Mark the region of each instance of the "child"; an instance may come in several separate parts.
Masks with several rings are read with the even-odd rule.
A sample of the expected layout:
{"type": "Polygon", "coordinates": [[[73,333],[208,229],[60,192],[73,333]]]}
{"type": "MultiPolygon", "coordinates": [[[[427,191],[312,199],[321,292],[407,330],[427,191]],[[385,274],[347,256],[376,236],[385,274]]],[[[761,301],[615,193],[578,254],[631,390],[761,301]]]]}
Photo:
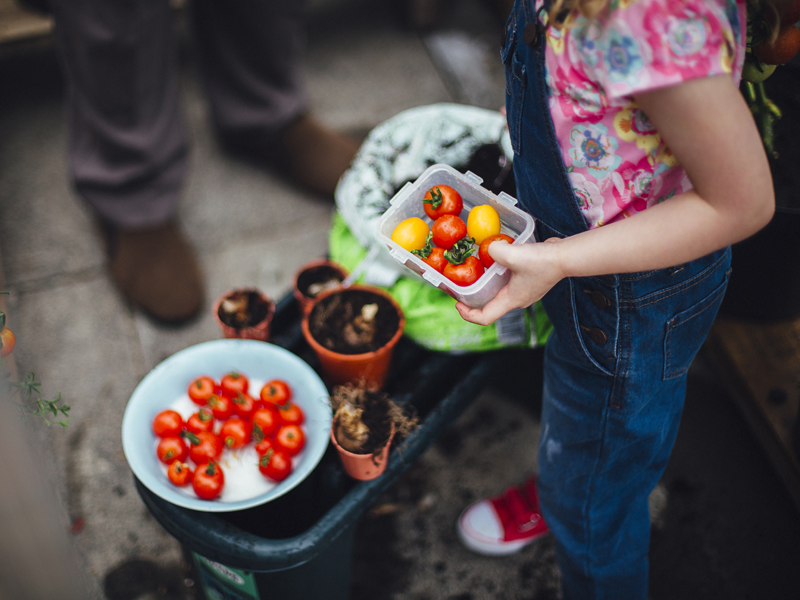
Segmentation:
{"type": "Polygon", "coordinates": [[[508,285],[481,310],[456,305],[465,320],[486,325],[510,310],[541,300],[555,328],[546,346],[539,475],[525,485],[467,508],[459,521],[459,534],[470,548],[489,555],[513,552],[549,530],[554,534],[565,599],[645,599],[647,594],[649,530],[648,497],[664,470],[676,435],[684,398],[687,370],[710,328],[727,285],[731,244],[749,236],[769,222],[774,210],[772,182],[761,139],[737,87],[744,58],[746,22],[743,0],[560,0],[548,11],[541,0],[517,0],[507,24],[502,52],[507,78],[506,106],[520,203],[536,218],[536,236],[540,243],[517,246],[494,242],[489,249],[493,258],[513,272],[508,285]]]}

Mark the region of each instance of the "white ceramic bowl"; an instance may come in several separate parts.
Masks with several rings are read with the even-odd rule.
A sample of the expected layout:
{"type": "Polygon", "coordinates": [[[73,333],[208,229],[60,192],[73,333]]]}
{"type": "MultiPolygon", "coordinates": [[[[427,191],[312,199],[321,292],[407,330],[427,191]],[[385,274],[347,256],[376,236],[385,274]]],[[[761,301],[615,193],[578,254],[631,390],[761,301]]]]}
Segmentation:
{"type": "Polygon", "coordinates": [[[225,339],[206,342],[185,349],[166,359],[152,370],[137,386],[127,404],[122,423],[122,439],[125,456],[133,472],[143,485],[159,497],[183,507],[206,512],[223,512],[241,510],[263,504],[286,493],[297,485],[315,468],[327,448],[331,424],[331,412],[326,387],[313,369],[301,359],[287,350],[265,342],[240,339],[225,339]],[[229,371],[239,371],[251,378],[251,395],[257,398],[262,384],[272,379],[284,379],[293,390],[293,399],[305,413],[306,447],[294,460],[294,470],[288,478],[276,484],[263,477],[257,467],[258,457],[252,445],[233,453],[227,449],[220,462],[226,475],[225,487],[221,496],[211,501],[199,499],[190,487],[179,488],[171,484],[166,477],[166,467],[158,460],[155,452],[157,441],[151,427],[154,416],[166,408],[173,408],[186,417],[198,408],[188,398],[187,389],[190,382],[200,375],[208,375],[218,380],[229,371]]]}

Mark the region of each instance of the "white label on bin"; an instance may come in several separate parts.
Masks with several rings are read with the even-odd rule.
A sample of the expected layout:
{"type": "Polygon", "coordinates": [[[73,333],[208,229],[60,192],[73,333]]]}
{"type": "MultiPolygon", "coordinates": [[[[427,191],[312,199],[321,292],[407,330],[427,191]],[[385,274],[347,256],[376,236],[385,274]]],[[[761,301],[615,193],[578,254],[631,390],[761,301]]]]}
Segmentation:
{"type": "Polygon", "coordinates": [[[496,328],[498,340],[501,344],[508,345],[520,344],[526,342],[526,328],[525,311],[521,307],[510,311],[497,320],[496,324],[496,328]]]}

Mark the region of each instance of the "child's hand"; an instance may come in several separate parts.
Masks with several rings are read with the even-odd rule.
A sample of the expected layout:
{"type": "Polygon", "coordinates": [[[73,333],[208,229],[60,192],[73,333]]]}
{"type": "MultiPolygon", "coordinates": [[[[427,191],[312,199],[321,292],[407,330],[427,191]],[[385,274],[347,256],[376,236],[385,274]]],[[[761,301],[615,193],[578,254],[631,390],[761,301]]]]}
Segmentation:
{"type": "Polygon", "coordinates": [[[512,309],[529,306],[544,296],[564,276],[559,262],[557,245],[563,240],[551,238],[544,243],[512,245],[504,241],[493,242],[489,247],[489,253],[496,262],[508,268],[511,272],[509,283],[501,289],[495,297],[481,309],[472,309],[459,302],[456,307],[462,317],[467,321],[481,325],[489,325],[512,309]]]}

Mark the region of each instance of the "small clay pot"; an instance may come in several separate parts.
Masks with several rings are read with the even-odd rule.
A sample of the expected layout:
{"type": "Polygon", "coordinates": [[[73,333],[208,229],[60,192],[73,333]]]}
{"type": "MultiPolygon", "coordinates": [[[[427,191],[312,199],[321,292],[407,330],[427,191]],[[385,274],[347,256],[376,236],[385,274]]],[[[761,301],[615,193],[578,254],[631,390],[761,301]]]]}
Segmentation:
{"type": "Polygon", "coordinates": [[[300,304],[303,314],[309,312],[315,299],[323,290],[314,293],[308,289],[316,284],[323,284],[327,281],[335,280],[341,283],[348,276],[348,271],[341,265],[333,261],[325,259],[320,259],[308,263],[299,269],[295,276],[293,294],[300,304]]]}
{"type": "Polygon", "coordinates": [[[304,337],[318,357],[323,377],[328,384],[333,386],[361,381],[378,389],[382,387],[386,377],[394,349],[404,330],[405,320],[402,310],[395,300],[385,291],[376,287],[356,284],[345,288],[340,288],[324,292],[315,299],[310,311],[304,315],[301,325],[304,337]],[[311,332],[310,322],[315,316],[316,311],[321,310],[337,294],[346,298],[348,294],[368,294],[378,296],[383,299],[385,306],[392,306],[396,314],[396,327],[381,346],[373,350],[359,353],[346,353],[330,349],[315,339],[311,332]]]}
{"type": "Polygon", "coordinates": [[[391,433],[387,442],[380,454],[376,455],[372,453],[366,454],[358,454],[346,450],[339,445],[334,433],[337,424],[333,423],[331,430],[331,439],[338,452],[343,466],[346,472],[355,479],[363,481],[374,479],[384,472],[388,463],[389,450],[395,433],[395,428],[392,423],[391,433]]]}
{"type": "Polygon", "coordinates": [[[271,322],[275,312],[275,304],[269,296],[255,288],[237,288],[229,291],[220,297],[215,303],[213,309],[213,315],[219,326],[225,338],[235,338],[268,341],[271,322]]]}

